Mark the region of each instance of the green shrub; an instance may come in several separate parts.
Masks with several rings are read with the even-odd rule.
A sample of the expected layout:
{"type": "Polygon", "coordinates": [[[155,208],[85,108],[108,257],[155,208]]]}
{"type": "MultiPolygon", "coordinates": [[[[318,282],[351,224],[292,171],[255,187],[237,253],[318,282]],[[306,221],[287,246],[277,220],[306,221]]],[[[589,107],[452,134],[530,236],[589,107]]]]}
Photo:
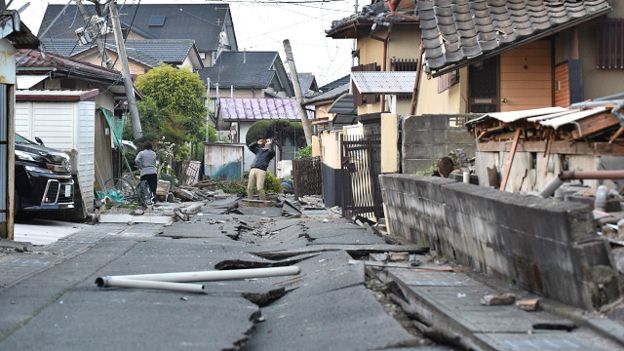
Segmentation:
{"type": "Polygon", "coordinates": [[[296,155],[296,159],[301,159],[308,158],[312,157],[312,147],[311,145],[307,145],[309,146],[302,147],[298,149],[296,155]]]}
{"type": "Polygon", "coordinates": [[[281,182],[279,178],[278,178],[270,172],[266,172],[266,174],[264,184],[265,192],[268,193],[280,193],[282,189],[281,186],[281,182]]]}
{"type": "Polygon", "coordinates": [[[240,181],[221,181],[217,184],[219,184],[219,188],[223,190],[226,193],[232,194],[236,194],[240,196],[245,196],[247,193],[246,186],[246,182],[240,181]]]}

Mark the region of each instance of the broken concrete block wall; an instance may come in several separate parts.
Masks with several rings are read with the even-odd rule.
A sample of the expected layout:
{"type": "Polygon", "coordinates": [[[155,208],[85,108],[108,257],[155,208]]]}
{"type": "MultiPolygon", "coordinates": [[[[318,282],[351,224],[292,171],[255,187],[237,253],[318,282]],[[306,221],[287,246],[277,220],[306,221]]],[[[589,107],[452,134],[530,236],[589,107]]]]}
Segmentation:
{"type": "Polygon", "coordinates": [[[402,121],[402,167],[403,173],[412,174],[429,169],[440,158],[446,156],[452,151],[459,148],[463,149],[469,158],[475,156],[475,138],[464,127],[464,122],[479,115],[471,114],[435,114],[404,117],[402,121]]]}
{"type": "Polygon", "coordinates": [[[533,292],[574,306],[593,309],[616,299],[621,294],[606,243],[595,234],[594,222],[590,209],[583,205],[502,192],[488,188],[455,182],[449,179],[400,174],[380,176],[383,197],[387,210],[386,220],[395,233],[413,242],[427,245],[450,259],[514,283],[533,292]]]}

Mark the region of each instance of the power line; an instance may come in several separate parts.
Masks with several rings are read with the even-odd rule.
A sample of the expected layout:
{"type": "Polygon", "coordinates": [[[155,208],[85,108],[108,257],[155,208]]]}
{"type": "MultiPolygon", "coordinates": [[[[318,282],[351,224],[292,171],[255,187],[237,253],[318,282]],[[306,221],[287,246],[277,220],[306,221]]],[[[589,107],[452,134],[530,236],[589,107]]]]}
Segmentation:
{"type": "MultiPolygon", "coordinates": [[[[139,9],[141,4],[141,0],[139,0],[129,26],[125,36],[123,39],[125,44],[132,28],[139,9]]],[[[117,52],[117,56],[112,66],[113,67],[115,67],[115,65],[118,59],[119,59],[120,54],[121,53],[117,52]]]]}

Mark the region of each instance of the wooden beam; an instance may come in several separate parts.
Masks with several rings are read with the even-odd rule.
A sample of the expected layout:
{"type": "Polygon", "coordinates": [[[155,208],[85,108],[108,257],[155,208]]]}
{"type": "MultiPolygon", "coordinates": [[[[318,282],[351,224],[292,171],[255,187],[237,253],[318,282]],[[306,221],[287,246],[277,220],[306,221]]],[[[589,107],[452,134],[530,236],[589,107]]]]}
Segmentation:
{"type": "MultiPolygon", "coordinates": [[[[590,155],[624,155],[624,145],[615,143],[611,144],[607,142],[595,142],[593,143],[560,141],[552,141],[548,154],[590,155]]],[[[504,142],[488,141],[490,142],[478,143],[478,150],[481,152],[505,152],[510,150],[510,146],[508,142],[504,142]]],[[[517,152],[534,152],[539,153],[544,152],[545,145],[545,141],[525,141],[517,147],[517,152]]]]}
{"type": "Polygon", "coordinates": [[[620,127],[609,140],[609,144],[611,144],[617,139],[624,133],[624,127],[620,127]]]}
{"type": "Polygon", "coordinates": [[[619,123],[617,117],[610,113],[602,113],[586,118],[582,119],[576,122],[577,126],[577,129],[572,131],[572,135],[574,139],[580,139],[588,136],[595,133],[618,125],[619,123]]]}
{"type": "Polygon", "coordinates": [[[504,175],[502,181],[500,189],[501,191],[505,191],[505,190],[510,173],[517,148],[519,139],[522,132],[522,128],[517,128],[515,134],[514,139],[511,147],[511,151],[509,153],[508,161],[505,167],[504,175]]]}

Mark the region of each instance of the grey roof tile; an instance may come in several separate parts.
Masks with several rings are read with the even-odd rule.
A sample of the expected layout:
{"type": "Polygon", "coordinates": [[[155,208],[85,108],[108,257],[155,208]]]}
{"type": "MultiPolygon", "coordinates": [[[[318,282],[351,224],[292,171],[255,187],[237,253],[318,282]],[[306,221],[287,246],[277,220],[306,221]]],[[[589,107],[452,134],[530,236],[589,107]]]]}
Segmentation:
{"type": "Polygon", "coordinates": [[[218,83],[221,88],[232,86],[236,88],[265,88],[269,87],[276,74],[273,67],[277,60],[280,60],[279,55],[276,51],[248,51],[246,52],[240,51],[234,52],[225,52],[221,53],[214,66],[205,68],[199,71],[201,77],[203,81],[210,77],[212,87],[218,83]]]}
{"type": "MultiPolygon", "coordinates": [[[[140,6],[132,4],[127,4],[119,8],[120,19],[123,25],[129,25],[136,12],[136,17],[133,24],[133,30],[141,34],[147,39],[194,39],[200,51],[211,51],[217,48],[219,37],[224,21],[231,21],[228,3],[200,4],[171,4],[147,4],[141,3],[140,6]],[[167,16],[163,26],[149,26],[149,18],[155,15],[167,16]]],[[[57,38],[74,39],[76,29],[84,24],[74,4],[67,6],[64,13],[49,29],[44,38],[57,38]]],[[[40,28],[42,30],[48,27],[65,6],[61,4],[57,5],[51,4],[47,8],[40,28]]],[[[90,15],[95,13],[95,7],[90,5],[84,7],[90,15]]]]}
{"type": "Polygon", "coordinates": [[[546,31],[553,33],[566,27],[584,22],[610,11],[607,0],[483,0],[479,1],[457,0],[423,0],[418,2],[417,9],[420,20],[420,25],[427,66],[437,75],[464,65],[470,60],[488,54],[494,54],[498,51],[512,46],[517,42],[546,31]]]}

